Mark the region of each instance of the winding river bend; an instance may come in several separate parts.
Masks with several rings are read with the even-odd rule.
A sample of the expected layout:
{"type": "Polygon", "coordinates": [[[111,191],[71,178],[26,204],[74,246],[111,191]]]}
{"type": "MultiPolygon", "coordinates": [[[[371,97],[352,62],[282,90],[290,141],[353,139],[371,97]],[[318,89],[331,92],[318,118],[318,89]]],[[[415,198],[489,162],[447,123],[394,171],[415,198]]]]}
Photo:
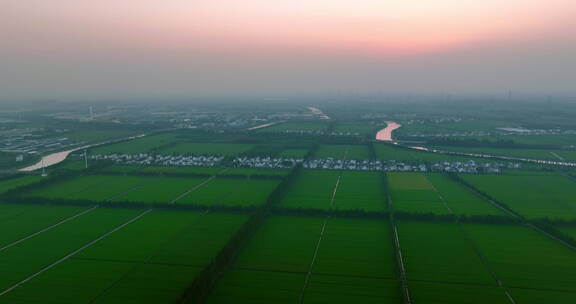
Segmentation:
{"type": "Polygon", "coordinates": [[[549,160],[534,159],[518,157],[498,155],[453,151],[441,150],[418,146],[412,146],[400,143],[401,142],[394,141],[392,135],[393,131],[401,127],[401,125],[395,122],[390,121],[386,121],[387,126],[376,134],[376,141],[382,141],[389,142],[409,149],[453,156],[464,156],[478,158],[483,158],[500,160],[511,161],[518,161],[538,164],[571,167],[576,167],[576,163],[562,160],[557,161],[549,160]]]}
{"type": "Polygon", "coordinates": [[[401,127],[401,125],[395,122],[389,121],[384,122],[388,125],[383,129],[376,133],[376,140],[381,141],[391,141],[393,140],[392,136],[392,132],[397,129],[401,127]]]}
{"type": "Polygon", "coordinates": [[[119,139],[112,140],[83,146],[64,151],[57,152],[43,156],[40,161],[33,165],[23,168],[22,168],[17,171],[24,172],[30,172],[57,164],[63,161],[73,152],[97,146],[101,145],[114,143],[138,138],[146,136],[148,134],[141,134],[119,139]]]}

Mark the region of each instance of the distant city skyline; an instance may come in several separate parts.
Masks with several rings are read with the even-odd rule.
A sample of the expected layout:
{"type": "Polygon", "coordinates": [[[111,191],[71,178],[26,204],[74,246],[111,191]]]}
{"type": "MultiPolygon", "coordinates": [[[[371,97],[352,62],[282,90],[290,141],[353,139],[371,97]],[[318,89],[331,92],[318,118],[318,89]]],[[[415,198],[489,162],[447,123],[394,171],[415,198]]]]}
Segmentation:
{"type": "Polygon", "coordinates": [[[0,22],[0,100],[17,99],[49,99],[178,98],[202,96],[330,94],[337,91],[430,93],[439,92],[497,94],[511,90],[520,94],[573,94],[576,69],[576,2],[571,0],[459,0],[416,1],[338,0],[279,1],[251,0],[199,0],[195,1],[107,0],[96,1],[80,0],[3,0],[0,22]]]}

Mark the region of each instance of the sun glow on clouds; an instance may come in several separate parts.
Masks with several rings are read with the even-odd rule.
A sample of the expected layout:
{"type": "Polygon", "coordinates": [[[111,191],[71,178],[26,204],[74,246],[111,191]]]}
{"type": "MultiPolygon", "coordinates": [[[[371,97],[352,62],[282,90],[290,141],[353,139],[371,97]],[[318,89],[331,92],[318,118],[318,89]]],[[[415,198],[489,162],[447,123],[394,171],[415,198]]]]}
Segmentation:
{"type": "Polygon", "coordinates": [[[413,54],[454,49],[483,41],[503,39],[533,32],[550,25],[568,13],[574,13],[574,0],[345,0],[164,0],[6,0],[5,6],[12,15],[11,23],[20,20],[25,24],[19,35],[31,33],[46,39],[46,44],[75,43],[80,47],[83,40],[100,37],[102,44],[144,46],[152,48],[180,50],[207,48],[263,49],[343,52],[354,51],[387,54],[413,54]]]}

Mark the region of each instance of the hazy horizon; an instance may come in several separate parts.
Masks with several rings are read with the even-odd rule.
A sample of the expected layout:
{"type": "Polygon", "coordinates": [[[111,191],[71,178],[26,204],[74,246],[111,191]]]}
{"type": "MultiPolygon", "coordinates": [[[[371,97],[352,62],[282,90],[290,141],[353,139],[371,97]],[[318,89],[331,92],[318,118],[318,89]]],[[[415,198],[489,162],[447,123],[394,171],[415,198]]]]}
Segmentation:
{"type": "Polygon", "coordinates": [[[159,2],[146,0],[100,1],[59,0],[57,4],[47,0],[4,0],[0,25],[0,36],[3,40],[0,50],[0,100],[42,100],[153,99],[216,96],[336,95],[340,92],[383,93],[390,92],[436,93],[503,95],[510,89],[516,94],[567,95],[576,94],[573,82],[576,77],[576,2],[567,0],[503,0],[471,1],[440,0],[432,5],[413,0],[383,2],[374,0],[344,1],[313,0],[273,3],[261,0],[202,0],[193,2],[173,0],[159,2]]]}

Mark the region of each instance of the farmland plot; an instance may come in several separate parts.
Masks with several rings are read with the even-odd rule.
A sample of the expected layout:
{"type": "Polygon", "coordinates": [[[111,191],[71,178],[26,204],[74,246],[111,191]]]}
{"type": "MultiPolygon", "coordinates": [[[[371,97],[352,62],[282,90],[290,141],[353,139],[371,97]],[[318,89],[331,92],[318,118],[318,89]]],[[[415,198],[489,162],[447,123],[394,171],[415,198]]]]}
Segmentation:
{"type": "Polygon", "coordinates": [[[435,189],[433,184],[429,181],[425,174],[419,173],[387,173],[390,194],[394,210],[403,212],[424,213],[448,214],[449,210],[439,196],[435,189]]]}
{"type": "Polygon", "coordinates": [[[304,291],[304,303],[348,303],[356,301],[363,303],[400,303],[400,295],[396,279],[395,264],[389,225],[386,221],[376,220],[365,220],[334,218],[329,218],[327,222],[312,269],[309,283],[304,291]]]}
{"type": "Polygon", "coordinates": [[[489,195],[529,219],[549,217],[549,218],[576,219],[576,183],[567,177],[550,175],[495,175],[461,175],[463,179],[481,191],[489,195]]]}
{"type": "Polygon", "coordinates": [[[249,144],[237,144],[215,143],[195,143],[181,142],[171,146],[167,147],[160,150],[159,153],[164,154],[191,155],[221,155],[226,156],[233,155],[241,153],[246,152],[253,148],[253,145],[249,144]]]}
{"type": "Polygon", "coordinates": [[[0,180],[0,194],[2,194],[8,191],[19,187],[28,185],[39,181],[42,180],[42,177],[37,175],[30,175],[28,176],[24,176],[8,179],[0,180]]]}
{"type": "Polygon", "coordinates": [[[292,208],[305,208],[326,209],[330,208],[330,202],[340,173],[336,171],[308,170],[304,170],[292,186],[282,201],[281,206],[292,208]]]}
{"type": "Polygon", "coordinates": [[[155,178],[136,176],[116,176],[90,175],[80,177],[37,189],[27,194],[25,196],[53,199],[80,200],[86,200],[98,202],[105,201],[130,190],[145,184],[155,182],[155,178]]]}
{"type": "Polygon", "coordinates": [[[315,154],[315,158],[324,158],[347,159],[369,159],[369,154],[368,147],[364,145],[322,145],[315,154]]]}
{"type": "Polygon", "coordinates": [[[573,293],[573,299],[576,299],[576,279],[574,275],[576,271],[576,253],[563,245],[526,226],[514,225],[494,225],[466,224],[465,229],[477,245],[484,256],[492,266],[498,277],[507,287],[516,288],[527,288],[548,291],[563,291],[573,293]]]}
{"type": "Polygon", "coordinates": [[[31,205],[2,204],[0,208],[1,215],[0,220],[0,248],[22,239],[44,229],[47,229],[53,225],[87,211],[91,207],[67,206],[31,205]]]}
{"type": "Polygon", "coordinates": [[[470,215],[504,215],[504,213],[492,204],[471,192],[456,182],[441,174],[427,174],[427,177],[442,197],[449,207],[455,214],[470,215]]]}
{"type": "Polygon", "coordinates": [[[157,182],[145,185],[135,190],[115,198],[114,201],[140,202],[151,203],[169,203],[187,191],[200,184],[206,180],[206,178],[179,178],[168,177],[159,179],[157,182]]]}
{"type": "Polygon", "coordinates": [[[246,219],[245,215],[208,214],[195,212],[153,211],[129,225],[74,256],[63,263],[16,289],[0,300],[33,302],[42,299],[50,298],[55,303],[164,303],[175,301],[192,281],[196,275],[224,245],[230,237],[246,219]]]}
{"type": "Polygon", "coordinates": [[[0,292],[27,278],[47,266],[57,261],[68,254],[78,249],[131,219],[142,212],[142,210],[132,209],[103,209],[99,208],[95,210],[46,232],[0,252],[0,292]]]}
{"type": "Polygon", "coordinates": [[[383,178],[380,172],[361,172],[343,171],[333,204],[333,208],[343,210],[356,209],[368,211],[383,211],[387,209],[383,178]]]}
{"type": "Polygon", "coordinates": [[[189,205],[212,206],[256,206],[265,203],[268,197],[280,182],[280,180],[236,179],[217,178],[210,181],[179,199],[175,204],[189,205]]]}
{"type": "Polygon", "coordinates": [[[392,252],[388,223],[376,220],[330,219],[303,217],[294,218],[286,217],[274,217],[269,219],[241,253],[232,269],[224,274],[209,298],[208,303],[226,303],[232,300],[241,303],[270,303],[270,301],[282,303],[293,303],[302,298],[304,303],[316,303],[329,301],[331,303],[350,303],[351,299],[364,303],[399,303],[399,296],[395,278],[392,252]],[[326,224],[322,240],[320,240],[322,228],[326,220],[326,224]],[[311,270],[309,284],[305,280],[311,270]]]}
{"type": "Polygon", "coordinates": [[[135,139],[119,143],[94,148],[90,150],[90,154],[107,154],[122,153],[126,154],[149,153],[154,151],[160,147],[171,143],[175,142],[177,138],[175,134],[159,134],[135,139]]]}
{"type": "Polygon", "coordinates": [[[264,225],[254,236],[240,254],[231,270],[226,272],[213,291],[206,303],[229,303],[232,299],[236,303],[287,303],[294,303],[299,300],[305,279],[305,274],[308,270],[322,226],[323,219],[302,217],[297,218],[285,217],[274,217],[267,220],[264,225]]]}
{"type": "Polygon", "coordinates": [[[287,122],[285,123],[277,124],[269,127],[258,129],[257,132],[271,133],[280,132],[320,132],[326,130],[328,124],[324,122],[287,122]]]}

